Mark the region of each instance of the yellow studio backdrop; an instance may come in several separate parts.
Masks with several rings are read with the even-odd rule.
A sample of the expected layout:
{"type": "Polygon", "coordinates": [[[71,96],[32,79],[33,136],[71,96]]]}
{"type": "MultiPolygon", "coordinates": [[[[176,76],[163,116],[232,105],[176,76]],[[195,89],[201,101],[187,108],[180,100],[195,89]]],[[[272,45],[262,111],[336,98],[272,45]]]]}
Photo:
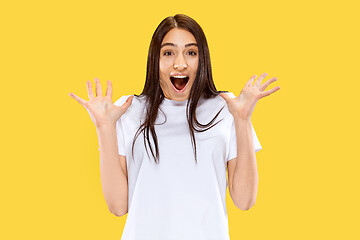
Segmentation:
{"type": "Polygon", "coordinates": [[[68,95],[72,92],[88,101],[85,81],[99,77],[105,93],[107,79],[113,82],[113,101],[123,95],[140,94],[145,81],[147,53],[152,35],[161,20],[168,16],[183,13],[195,19],[204,30],[209,44],[214,78],[217,89],[232,91],[237,96],[248,79],[254,74],[269,73],[263,82],[273,77],[279,78],[267,88],[280,86],[280,90],[258,101],[252,116],[252,122],[263,149],[256,154],[259,174],[259,186],[256,204],[246,212],[235,207],[227,190],[227,206],[231,239],[359,239],[358,225],[359,207],[359,155],[358,151],[359,123],[359,8],[358,1],[215,1],[185,1],[146,1],[142,2],[116,1],[9,1],[0,3],[1,41],[0,47],[1,89],[1,224],[0,239],[120,239],[127,216],[117,217],[109,212],[102,193],[100,178],[98,143],[95,127],[85,109],[68,95]]]}

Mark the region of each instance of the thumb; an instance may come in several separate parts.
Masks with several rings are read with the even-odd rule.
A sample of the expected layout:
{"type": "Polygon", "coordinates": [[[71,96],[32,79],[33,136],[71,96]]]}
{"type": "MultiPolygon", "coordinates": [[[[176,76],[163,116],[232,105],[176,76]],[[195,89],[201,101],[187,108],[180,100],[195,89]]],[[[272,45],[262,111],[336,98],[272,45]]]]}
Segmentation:
{"type": "Polygon", "coordinates": [[[119,111],[119,117],[118,115],[119,119],[127,110],[130,106],[134,97],[135,96],[129,96],[125,102],[120,106],[115,106],[119,111]]]}
{"type": "Polygon", "coordinates": [[[132,102],[134,96],[132,95],[131,97],[130,95],[122,106],[125,107],[124,110],[124,112],[129,108],[132,102]]]}
{"type": "Polygon", "coordinates": [[[126,107],[129,107],[131,105],[132,101],[132,99],[135,97],[132,95],[128,97],[124,104],[125,104],[129,105],[126,107]]]}
{"type": "Polygon", "coordinates": [[[232,98],[229,96],[225,93],[220,93],[220,95],[228,104],[228,101],[232,98]]]}

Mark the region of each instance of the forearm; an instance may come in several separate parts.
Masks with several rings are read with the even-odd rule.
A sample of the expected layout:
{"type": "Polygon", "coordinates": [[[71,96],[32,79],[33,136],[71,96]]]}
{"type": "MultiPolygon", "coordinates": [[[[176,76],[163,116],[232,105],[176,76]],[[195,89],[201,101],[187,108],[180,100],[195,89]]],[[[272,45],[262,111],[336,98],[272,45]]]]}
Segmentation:
{"type": "Polygon", "coordinates": [[[119,216],[127,212],[128,196],[128,183],[126,174],[121,167],[120,162],[118,151],[116,132],[116,124],[104,126],[97,130],[100,152],[100,165],[101,183],[104,196],[106,202],[110,211],[111,212],[116,215],[119,216]]]}
{"type": "Polygon", "coordinates": [[[233,178],[233,182],[232,191],[238,205],[243,209],[248,209],[252,207],[255,203],[257,194],[258,186],[258,174],[256,158],[253,141],[251,121],[240,118],[234,118],[235,123],[237,146],[237,153],[236,164],[233,178]]]}

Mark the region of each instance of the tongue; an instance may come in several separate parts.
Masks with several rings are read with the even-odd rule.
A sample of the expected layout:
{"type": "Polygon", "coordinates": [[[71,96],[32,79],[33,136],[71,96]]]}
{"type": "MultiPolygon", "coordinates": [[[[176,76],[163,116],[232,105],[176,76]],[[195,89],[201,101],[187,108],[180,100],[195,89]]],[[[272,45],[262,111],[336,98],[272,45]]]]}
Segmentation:
{"type": "Polygon", "coordinates": [[[185,86],[187,82],[185,79],[174,79],[174,85],[178,90],[182,90],[185,86]]]}

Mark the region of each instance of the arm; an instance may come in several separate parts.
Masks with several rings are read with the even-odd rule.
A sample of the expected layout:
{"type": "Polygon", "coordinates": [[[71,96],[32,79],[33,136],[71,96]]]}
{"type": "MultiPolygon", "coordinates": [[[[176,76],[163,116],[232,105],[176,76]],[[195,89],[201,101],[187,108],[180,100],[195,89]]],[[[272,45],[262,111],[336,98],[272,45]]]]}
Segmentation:
{"type": "Polygon", "coordinates": [[[116,123],[131,105],[133,96],[128,97],[122,105],[114,105],[112,99],[112,84],[110,80],[107,81],[108,85],[105,97],[103,95],[99,78],[95,78],[96,90],[96,98],[94,95],[92,88],[91,82],[87,80],[87,86],[89,101],[85,101],[85,100],[72,93],[68,94],[83,106],[88,112],[96,127],[99,142],[101,182],[104,196],[107,204],[110,211],[117,216],[123,216],[127,211],[128,185],[126,167],[126,157],[118,154],[118,150],[116,131],[116,123]]]}
{"type": "Polygon", "coordinates": [[[100,153],[100,165],[101,183],[104,196],[106,202],[110,212],[117,216],[121,216],[127,213],[128,209],[128,185],[126,165],[126,160],[125,156],[119,155],[118,150],[116,132],[116,124],[109,124],[101,127],[102,128],[97,128],[97,132],[98,136],[100,153]]]}
{"type": "Polygon", "coordinates": [[[233,98],[222,92],[219,96],[223,97],[227,104],[229,111],[234,116],[234,123],[236,131],[237,151],[237,158],[228,161],[229,185],[229,190],[235,205],[242,210],[246,210],[250,208],[255,204],[258,187],[258,175],[256,159],[252,138],[251,115],[258,100],[271,94],[279,90],[281,87],[276,87],[266,91],[264,91],[271,83],[277,80],[275,77],[270,79],[261,85],[261,81],[268,75],[264,73],[256,80],[257,75],[253,75],[247,82],[238,96],[233,98]]]}
{"type": "Polygon", "coordinates": [[[235,127],[236,131],[237,151],[237,156],[233,161],[229,161],[229,165],[228,169],[229,173],[229,190],[234,203],[239,209],[246,210],[250,209],[255,203],[257,195],[258,187],[258,182],[259,178],[258,174],[257,165],[254,147],[253,145],[251,121],[247,119],[246,120],[238,117],[239,118],[234,118],[235,127]]]}

